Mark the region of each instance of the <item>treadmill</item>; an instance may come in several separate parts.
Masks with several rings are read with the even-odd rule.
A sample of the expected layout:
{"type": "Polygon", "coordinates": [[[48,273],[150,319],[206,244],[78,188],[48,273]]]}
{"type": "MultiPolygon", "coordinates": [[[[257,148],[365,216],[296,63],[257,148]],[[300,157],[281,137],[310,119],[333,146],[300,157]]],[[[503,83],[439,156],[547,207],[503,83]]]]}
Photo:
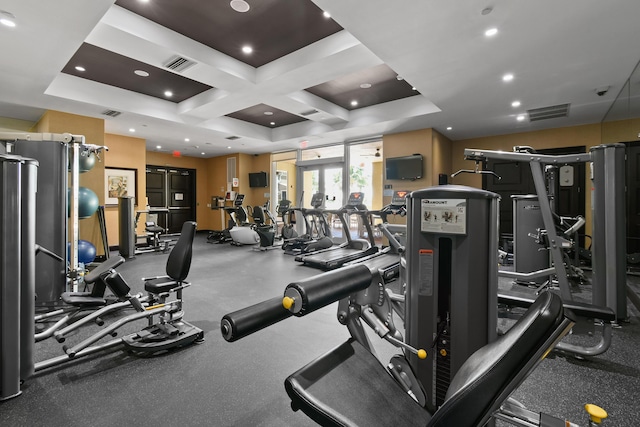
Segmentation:
{"type": "Polygon", "coordinates": [[[390,204],[384,207],[379,211],[370,211],[370,213],[380,216],[383,222],[377,226],[389,242],[389,246],[372,255],[347,263],[346,265],[362,264],[367,266],[372,273],[379,272],[385,283],[393,280],[399,276],[400,268],[400,257],[405,248],[406,242],[406,225],[402,224],[388,224],[388,215],[399,215],[402,217],[406,215],[406,197],[410,192],[396,190],[393,194],[392,199],[390,204]]]}
{"type": "Polygon", "coordinates": [[[305,265],[324,270],[332,270],[341,267],[346,263],[369,256],[378,252],[378,248],[375,244],[371,224],[368,218],[369,213],[363,203],[364,193],[360,192],[354,192],[350,194],[346,205],[335,211],[326,211],[337,215],[342,225],[344,233],[347,239],[343,244],[308,254],[303,254],[296,256],[295,260],[301,262],[305,265]],[[362,219],[363,224],[366,228],[368,240],[358,239],[354,239],[351,237],[347,219],[352,214],[359,215],[362,219]]]}

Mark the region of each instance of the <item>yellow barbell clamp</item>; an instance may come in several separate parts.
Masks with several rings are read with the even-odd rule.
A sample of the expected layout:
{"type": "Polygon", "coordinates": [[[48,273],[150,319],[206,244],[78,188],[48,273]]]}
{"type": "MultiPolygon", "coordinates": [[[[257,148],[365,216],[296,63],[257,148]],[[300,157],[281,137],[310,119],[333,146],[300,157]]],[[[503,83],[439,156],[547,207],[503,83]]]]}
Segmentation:
{"type": "Polygon", "coordinates": [[[585,404],[584,408],[590,416],[590,420],[594,423],[599,424],[601,423],[603,419],[607,418],[608,414],[604,409],[596,405],[592,404],[585,404]]]}

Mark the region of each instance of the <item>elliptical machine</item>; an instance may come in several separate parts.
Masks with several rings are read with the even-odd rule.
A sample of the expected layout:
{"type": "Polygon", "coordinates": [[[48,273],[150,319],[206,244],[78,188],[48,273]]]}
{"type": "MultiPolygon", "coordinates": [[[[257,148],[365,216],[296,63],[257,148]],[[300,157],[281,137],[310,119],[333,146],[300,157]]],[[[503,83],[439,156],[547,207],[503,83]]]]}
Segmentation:
{"type": "MultiPolygon", "coordinates": [[[[313,195],[311,201],[311,209],[301,207],[299,208],[291,208],[290,211],[295,212],[299,212],[304,222],[306,233],[300,236],[294,235],[289,238],[285,238],[282,247],[286,254],[291,255],[297,255],[312,252],[330,247],[334,244],[331,238],[331,228],[327,222],[324,210],[321,207],[324,200],[324,193],[318,192],[313,195]]],[[[286,229],[290,230],[290,233],[295,233],[291,224],[286,224],[283,229],[283,236],[286,229]]]]}

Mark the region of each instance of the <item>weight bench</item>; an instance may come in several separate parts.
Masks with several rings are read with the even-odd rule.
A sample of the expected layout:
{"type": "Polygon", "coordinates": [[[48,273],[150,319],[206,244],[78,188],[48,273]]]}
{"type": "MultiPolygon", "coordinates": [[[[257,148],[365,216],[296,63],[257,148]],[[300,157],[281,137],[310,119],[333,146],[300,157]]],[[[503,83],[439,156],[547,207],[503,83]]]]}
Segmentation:
{"type": "Polygon", "coordinates": [[[324,426],[398,426],[481,426],[500,410],[501,406],[537,365],[569,331],[575,322],[573,314],[564,308],[560,297],[548,291],[541,294],[525,313],[504,336],[476,351],[461,367],[450,383],[443,405],[433,413],[428,412],[403,390],[372,354],[355,340],[351,339],[297,371],[285,380],[285,388],[292,401],[292,408],[301,410],[313,420],[324,426]]]}

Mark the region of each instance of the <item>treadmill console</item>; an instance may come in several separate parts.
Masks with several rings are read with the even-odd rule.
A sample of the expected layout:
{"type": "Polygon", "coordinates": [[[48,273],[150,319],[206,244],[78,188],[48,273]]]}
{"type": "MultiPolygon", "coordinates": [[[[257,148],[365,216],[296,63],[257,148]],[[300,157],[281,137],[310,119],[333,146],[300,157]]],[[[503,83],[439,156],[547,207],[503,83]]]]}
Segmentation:
{"type": "Polygon", "coordinates": [[[318,192],[313,195],[310,203],[312,207],[316,209],[323,205],[324,197],[324,193],[318,192]]]}
{"type": "Polygon", "coordinates": [[[349,195],[347,203],[345,207],[347,209],[351,209],[366,210],[366,208],[363,203],[364,199],[364,193],[362,192],[354,192],[349,195]]]}
{"type": "Polygon", "coordinates": [[[394,191],[392,196],[391,205],[399,207],[402,206],[406,206],[406,198],[409,193],[408,191],[402,190],[397,190],[395,191],[394,191]]]}
{"type": "Polygon", "coordinates": [[[234,200],[234,206],[237,207],[242,206],[245,195],[243,194],[237,194],[235,199],[234,200]]]}

